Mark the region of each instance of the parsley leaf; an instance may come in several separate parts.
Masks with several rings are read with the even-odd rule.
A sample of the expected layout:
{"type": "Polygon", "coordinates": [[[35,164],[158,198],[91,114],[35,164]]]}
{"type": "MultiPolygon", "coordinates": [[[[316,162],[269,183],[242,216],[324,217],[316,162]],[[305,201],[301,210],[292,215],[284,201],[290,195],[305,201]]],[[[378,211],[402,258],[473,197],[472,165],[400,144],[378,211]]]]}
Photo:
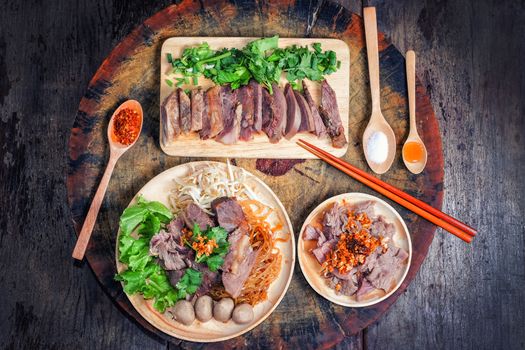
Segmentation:
{"type": "Polygon", "coordinates": [[[322,51],[320,43],[312,43],[313,51],[306,47],[299,47],[295,45],[284,48],[278,48],[278,35],[267,38],[262,38],[251,42],[241,49],[236,48],[217,50],[212,50],[207,43],[184,49],[181,58],[175,59],[168,55],[168,61],[172,64],[173,73],[181,75],[181,77],[175,77],[177,87],[190,83],[190,76],[194,85],[198,82],[197,77],[203,76],[211,80],[218,85],[230,84],[233,89],[246,85],[253,79],[262,84],[272,93],[271,83],[279,83],[282,72],[286,73],[286,78],[294,86],[299,87],[302,79],[306,78],[315,81],[323,80],[324,75],[333,73],[340,67],[340,63],[337,59],[334,51],[322,51]]]}
{"type": "Polygon", "coordinates": [[[198,271],[191,268],[186,269],[184,274],[177,284],[175,285],[178,290],[177,295],[179,299],[185,298],[188,294],[190,295],[195,293],[200,286],[202,282],[202,273],[198,271]]]}
{"type": "MultiPolygon", "coordinates": [[[[197,243],[200,239],[205,244],[206,244],[213,240],[217,244],[209,255],[204,254],[198,255],[195,260],[198,263],[206,263],[209,269],[214,272],[224,263],[224,256],[228,253],[230,244],[227,240],[227,231],[221,227],[209,227],[206,231],[202,232],[196,223],[193,230],[192,241],[197,243]]],[[[198,250],[193,247],[191,243],[187,244],[198,253],[198,250]]]]}

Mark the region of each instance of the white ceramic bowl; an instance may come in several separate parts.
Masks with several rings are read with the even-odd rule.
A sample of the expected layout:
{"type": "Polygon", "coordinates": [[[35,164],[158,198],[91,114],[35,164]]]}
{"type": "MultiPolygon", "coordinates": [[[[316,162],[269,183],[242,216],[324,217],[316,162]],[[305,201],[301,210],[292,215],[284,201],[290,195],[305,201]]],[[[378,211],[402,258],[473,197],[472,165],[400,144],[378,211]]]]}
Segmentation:
{"type": "Polygon", "coordinates": [[[315,208],[306,219],[301,229],[298,240],[298,258],[301,269],[306,279],[312,288],[319,294],[330,301],[343,306],[350,307],[364,307],[376,304],[384,300],[394,293],[400,286],[409,270],[412,256],[412,248],[410,235],[407,227],[404,221],[397,211],[387,203],[381,199],[371,195],[362,193],[347,193],[329,198],[315,208]],[[327,279],[321,275],[321,266],[310,250],[316,246],[316,241],[307,241],[303,240],[304,227],[313,221],[322,218],[323,212],[336,202],[340,203],[344,200],[350,204],[354,204],[365,201],[373,201],[376,215],[383,215],[388,223],[394,223],[396,231],[393,237],[393,241],[396,246],[402,248],[408,252],[409,256],[404,268],[399,271],[396,277],[397,284],[386,293],[381,290],[376,290],[369,293],[364,300],[357,301],[354,296],[337,295],[334,289],[330,288],[327,283],[327,279]]]}

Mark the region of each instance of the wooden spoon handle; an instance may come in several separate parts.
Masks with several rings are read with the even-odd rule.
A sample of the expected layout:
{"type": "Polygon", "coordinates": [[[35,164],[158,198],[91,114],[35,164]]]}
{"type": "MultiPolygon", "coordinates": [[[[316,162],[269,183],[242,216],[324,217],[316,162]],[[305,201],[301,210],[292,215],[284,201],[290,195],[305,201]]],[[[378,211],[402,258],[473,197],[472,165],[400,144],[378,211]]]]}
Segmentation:
{"type": "Polygon", "coordinates": [[[413,134],[417,135],[416,117],[416,105],[415,96],[416,92],[415,81],[415,66],[416,62],[415,51],[409,50],[406,54],[406,73],[407,77],[408,97],[409,107],[410,129],[410,134],[415,133],[413,134]]]}
{"type": "Polygon", "coordinates": [[[376,11],[375,7],[365,7],[363,11],[367,51],[370,86],[371,90],[372,106],[372,114],[380,111],[380,93],[379,70],[378,40],[377,31],[376,11]]]}
{"type": "Polygon", "coordinates": [[[113,171],[118,157],[110,156],[108,163],[95,195],[93,199],[74,249],[72,255],[73,259],[82,260],[83,258],[89,241],[103,200],[113,171]]]}

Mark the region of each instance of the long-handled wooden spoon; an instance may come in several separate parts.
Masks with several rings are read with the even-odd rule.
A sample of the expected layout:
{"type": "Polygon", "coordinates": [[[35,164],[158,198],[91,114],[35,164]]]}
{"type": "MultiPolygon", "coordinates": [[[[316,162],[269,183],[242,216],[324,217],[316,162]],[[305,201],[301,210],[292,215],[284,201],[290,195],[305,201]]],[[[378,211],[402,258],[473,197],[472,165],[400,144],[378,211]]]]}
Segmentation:
{"type": "Polygon", "coordinates": [[[78,260],[82,260],[92,233],[98,214],[101,205],[116,163],[121,156],[134,145],[139,137],[143,122],[143,112],[140,103],[134,100],[128,100],[118,107],[113,114],[109,123],[107,131],[110,149],[110,157],[106,168],[90,207],[86,217],[75,247],[71,256],[78,260]],[[130,109],[138,112],[140,119],[140,129],[134,141],[128,145],[124,145],[118,142],[114,136],[114,124],[115,116],[124,109],[130,109]]]}
{"type": "Polygon", "coordinates": [[[363,135],[363,148],[366,160],[370,168],[377,174],[383,174],[390,168],[394,160],[396,151],[396,140],[395,135],[392,129],[381,113],[380,102],[379,62],[376,12],[375,7],[365,7],[363,11],[364,15],[364,20],[370,84],[372,103],[372,113],[368,124],[363,135]]]}
{"type": "Polygon", "coordinates": [[[421,173],[425,168],[427,161],[427,150],[417,131],[416,118],[416,101],[415,74],[415,52],[411,50],[406,52],[406,68],[408,92],[409,106],[410,130],[402,151],[403,160],[409,171],[415,174],[421,173]]]}

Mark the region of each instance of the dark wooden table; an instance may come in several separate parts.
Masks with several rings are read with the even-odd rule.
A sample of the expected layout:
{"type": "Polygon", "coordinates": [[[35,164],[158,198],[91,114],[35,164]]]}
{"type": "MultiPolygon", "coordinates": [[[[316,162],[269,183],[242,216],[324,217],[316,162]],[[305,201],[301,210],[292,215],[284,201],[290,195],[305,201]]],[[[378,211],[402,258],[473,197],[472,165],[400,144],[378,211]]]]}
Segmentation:
{"type": "MultiPolygon", "coordinates": [[[[523,197],[525,193],[525,142],[521,133],[525,131],[525,78],[521,65],[525,57],[525,44],[521,36],[525,29],[525,4],[521,1],[371,1],[377,8],[380,28],[401,51],[412,48],[418,53],[418,74],[430,95],[442,132],[445,160],[445,196],[444,209],[478,228],[480,235],[470,247],[438,230],[426,260],[413,283],[381,320],[356,337],[349,337],[338,345],[342,348],[525,348],[525,227],[523,197]]],[[[168,5],[169,1],[160,1],[147,5],[140,1],[67,1],[43,2],[33,1],[3,1],[0,14],[0,157],[1,161],[0,214],[0,344],[7,349],[30,348],[177,348],[152,336],[122,314],[103,292],[88,266],[75,266],[70,258],[75,239],[66,197],[67,141],[80,98],[84,95],[87,84],[102,61],[119,41],[145,19],[168,5]]],[[[356,13],[361,13],[362,2],[340,2],[356,13]]],[[[309,8],[312,20],[322,3],[313,2],[300,5],[309,8]]]]}

